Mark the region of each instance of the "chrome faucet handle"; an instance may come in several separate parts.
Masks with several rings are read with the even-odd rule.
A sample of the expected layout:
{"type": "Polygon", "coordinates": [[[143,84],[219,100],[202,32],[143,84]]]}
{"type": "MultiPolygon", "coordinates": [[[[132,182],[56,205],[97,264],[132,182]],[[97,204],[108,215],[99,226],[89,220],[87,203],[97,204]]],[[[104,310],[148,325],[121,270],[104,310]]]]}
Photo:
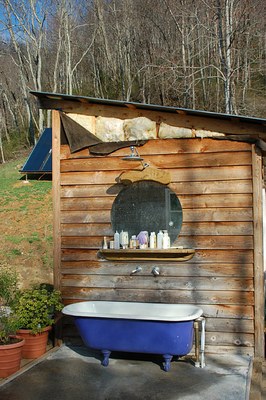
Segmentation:
{"type": "Polygon", "coordinates": [[[154,266],[152,270],[152,274],[155,276],[159,276],[160,274],[160,268],[155,266],[154,266]]]}
{"type": "Polygon", "coordinates": [[[142,271],[142,267],[138,266],[138,267],[135,268],[137,269],[132,270],[130,274],[131,275],[133,275],[137,273],[142,271]]]}

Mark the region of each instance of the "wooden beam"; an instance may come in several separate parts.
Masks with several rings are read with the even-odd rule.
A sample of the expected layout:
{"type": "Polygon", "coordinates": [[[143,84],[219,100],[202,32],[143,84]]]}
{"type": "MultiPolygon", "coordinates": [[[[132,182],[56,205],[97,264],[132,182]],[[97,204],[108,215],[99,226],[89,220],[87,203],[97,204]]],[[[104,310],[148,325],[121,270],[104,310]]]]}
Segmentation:
{"type": "Polygon", "coordinates": [[[61,240],[60,217],[60,128],[61,130],[60,116],[58,111],[53,110],[52,113],[52,176],[53,180],[52,185],[53,209],[53,243],[54,273],[54,285],[56,289],[60,289],[60,284],[61,246],[61,240]]]}
{"type": "Polygon", "coordinates": [[[255,357],[264,357],[264,278],[263,255],[263,218],[262,195],[262,160],[260,150],[253,145],[252,152],[253,176],[253,204],[254,226],[254,279],[255,301],[254,315],[255,317],[254,324],[255,322],[255,357]]]}
{"type": "Polygon", "coordinates": [[[251,122],[228,119],[224,119],[214,116],[210,117],[207,115],[191,115],[178,112],[180,110],[175,110],[172,112],[161,110],[156,110],[140,108],[129,108],[128,106],[118,105],[87,103],[71,100],[56,99],[49,97],[51,98],[43,98],[39,99],[39,107],[45,109],[55,109],[67,112],[79,114],[125,119],[145,116],[159,124],[163,122],[174,126],[205,130],[217,132],[234,135],[248,135],[257,137],[266,140],[266,134],[265,127],[261,124],[251,122]]]}

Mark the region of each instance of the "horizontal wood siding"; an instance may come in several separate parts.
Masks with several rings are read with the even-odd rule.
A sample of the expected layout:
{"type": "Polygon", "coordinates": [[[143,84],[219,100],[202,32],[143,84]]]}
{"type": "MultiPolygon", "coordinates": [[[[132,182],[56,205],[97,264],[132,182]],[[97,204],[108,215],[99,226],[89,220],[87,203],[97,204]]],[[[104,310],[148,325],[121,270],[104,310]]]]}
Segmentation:
{"type": "Polygon", "coordinates": [[[119,177],[122,172],[139,167],[139,163],[122,161],[122,157],[128,153],[128,149],[121,149],[105,157],[92,156],[87,149],[71,155],[67,146],[62,146],[61,153],[61,272],[61,287],[65,304],[86,300],[111,300],[182,303],[198,304],[203,308],[207,321],[206,347],[208,352],[241,352],[254,354],[254,257],[252,183],[252,153],[250,144],[234,142],[226,140],[202,139],[171,139],[167,140],[151,140],[139,149],[139,153],[154,168],[162,169],[170,173],[171,177],[170,187],[178,196],[183,209],[183,226],[175,244],[196,249],[195,257],[186,262],[142,262],[142,272],[131,277],[130,273],[140,262],[119,263],[100,259],[98,253],[104,236],[111,240],[113,234],[110,218],[110,212],[114,199],[123,187],[119,182],[119,177]],[[155,264],[160,267],[160,276],[154,278],[151,271],[155,264]]]}

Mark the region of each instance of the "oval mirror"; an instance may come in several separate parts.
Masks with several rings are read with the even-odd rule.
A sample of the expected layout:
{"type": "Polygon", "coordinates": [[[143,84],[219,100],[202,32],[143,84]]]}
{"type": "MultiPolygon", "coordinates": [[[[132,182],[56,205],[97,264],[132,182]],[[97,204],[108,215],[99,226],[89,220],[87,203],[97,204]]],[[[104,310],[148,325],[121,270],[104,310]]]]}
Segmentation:
{"type": "Polygon", "coordinates": [[[166,186],[160,183],[152,181],[138,181],[122,189],[114,201],[111,212],[111,220],[113,232],[127,231],[129,235],[129,239],[132,235],[136,235],[141,231],[148,231],[149,233],[153,231],[157,234],[159,230],[167,230],[171,240],[171,244],[175,241],[179,234],[181,229],[183,216],[182,212],[182,208],[179,200],[175,193],[166,186]]]}

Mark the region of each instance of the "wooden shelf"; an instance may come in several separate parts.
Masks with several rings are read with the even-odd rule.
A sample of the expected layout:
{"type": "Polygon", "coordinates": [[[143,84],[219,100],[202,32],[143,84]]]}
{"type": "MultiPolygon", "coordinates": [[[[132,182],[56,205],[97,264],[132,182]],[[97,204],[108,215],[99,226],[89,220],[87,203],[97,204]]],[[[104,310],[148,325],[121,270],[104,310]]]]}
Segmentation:
{"type": "Polygon", "coordinates": [[[108,260],[125,261],[161,261],[186,261],[192,258],[195,253],[195,249],[171,248],[168,249],[121,249],[117,250],[111,249],[102,249],[99,251],[99,255],[104,258],[108,260]]]}

